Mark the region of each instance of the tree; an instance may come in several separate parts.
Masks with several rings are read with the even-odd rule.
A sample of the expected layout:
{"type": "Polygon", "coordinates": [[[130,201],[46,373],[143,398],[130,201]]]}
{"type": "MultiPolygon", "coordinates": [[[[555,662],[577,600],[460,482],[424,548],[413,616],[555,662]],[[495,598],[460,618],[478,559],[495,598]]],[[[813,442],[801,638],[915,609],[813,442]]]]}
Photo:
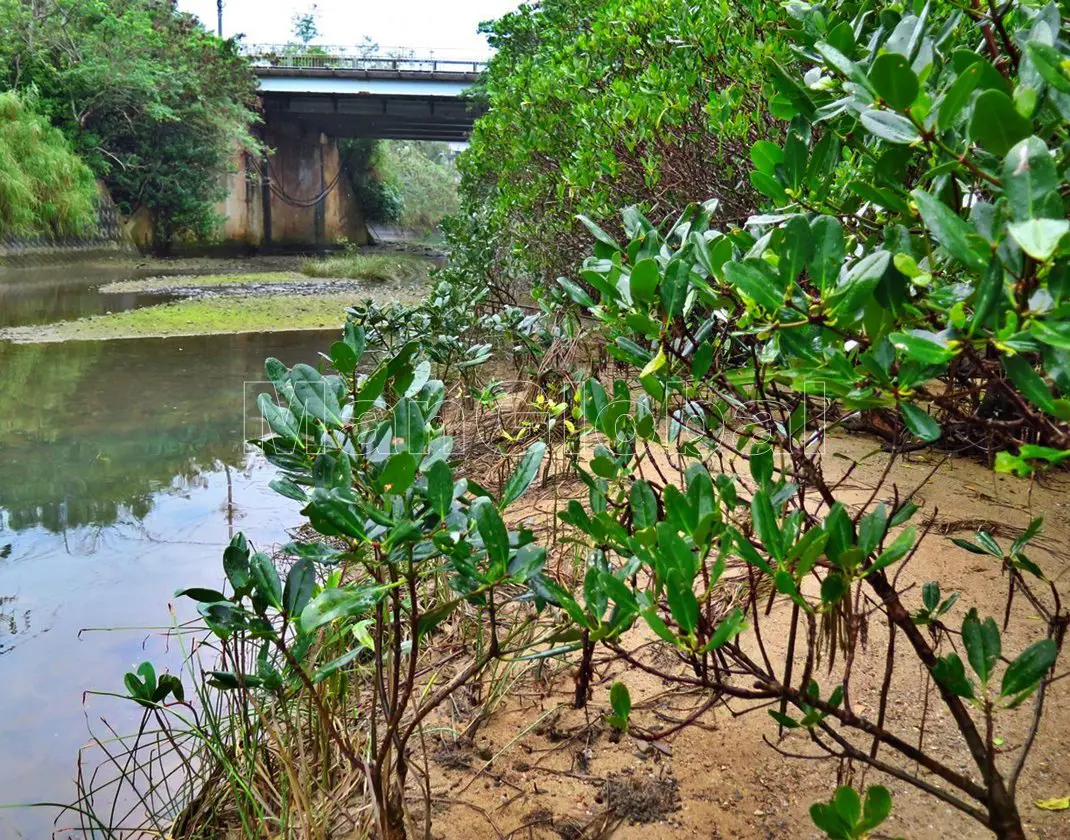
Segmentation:
{"type": "Polygon", "coordinates": [[[521,8],[482,28],[497,51],[476,94],[490,109],[478,122],[460,164],[468,212],[476,215],[486,206],[486,218],[472,234],[484,243],[494,242],[501,266],[509,266],[529,286],[533,277],[553,280],[582,257],[586,241],[573,216],[582,212],[614,228],[616,207],[636,202],[657,222],[689,202],[720,196],[722,218],[744,219],[757,201],[745,177],[746,148],[771,128],[773,121],[759,106],[768,60],[785,55],[774,28],[781,11],[776,4],[691,3],[684,0],[550,0],[521,8]]]}
{"type": "Polygon", "coordinates": [[[292,32],[305,48],[320,34],[318,27],[318,6],[314,3],[306,12],[295,14],[291,19],[292,32]]]}
{"type": "Polygon", "coordinates": [[[256,148],[248,129],[255,120],[256,80],[233,40],[222,40],[206,32],[192,16],[178,12],[171,3],[160,0],[59,0],[41,8],[9,0],[0,0],[0,68],[7,67],[7,83],[21,87],[36,86],[40,110],[63,131],[95,174],[104,180],[122,213],[129,215],[144,207],[152,216],[157,246],[165,249],[178,237],[211,237],[219,219],[214,205],[225,196],[224,178],[240,148],[256,148]]]}

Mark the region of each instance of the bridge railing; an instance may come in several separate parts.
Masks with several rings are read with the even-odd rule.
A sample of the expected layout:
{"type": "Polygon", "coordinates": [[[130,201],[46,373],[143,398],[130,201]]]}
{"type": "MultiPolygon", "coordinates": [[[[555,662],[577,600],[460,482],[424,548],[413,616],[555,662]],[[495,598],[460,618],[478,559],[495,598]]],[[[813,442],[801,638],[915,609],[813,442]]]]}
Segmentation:
{"type": "Polygon", "coordinates": [[[267,44],[251,44],[243,46],[243,52],[255,67],[302,69],[344,69],[357,70],[479,74],[486,68],[486,62],[452,55],[447,51],[429,51],[425,54],[417,54],[414,50],[403,48],[370,48],[321,45],[267,44]]]}

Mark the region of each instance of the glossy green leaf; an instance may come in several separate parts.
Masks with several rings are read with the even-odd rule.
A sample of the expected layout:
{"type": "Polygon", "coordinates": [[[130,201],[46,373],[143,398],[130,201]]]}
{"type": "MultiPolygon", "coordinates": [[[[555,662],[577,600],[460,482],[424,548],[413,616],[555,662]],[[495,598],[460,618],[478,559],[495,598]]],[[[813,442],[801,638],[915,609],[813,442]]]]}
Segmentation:
{"type": "Polygon", "coordinates": [[[908,58],[896,53],[883,53],[875,59],[869,71],[869,79],[874,89],[884,102],[896,111],[904,110],[914,102],[919,92],[918,78],[911,69],[908,58]]]}
{"type": "Polygon", "coordinates": [[[989,256],[987,247],[970,225],[956,214],[945,204],[934,196],[922,190],[914,190],[911,194],[917,205],[926,226],[937,241],[947,250],[949,254],[970,270],[980,273],[988,266],[989,256]]]}
{"type": "Polygon", "coordinates": [[[1061,240],[1070,230],[1070,219],[1059,219],[1035,218],[1024,221],[1008,224],[1008,231],[1017,244],[1030,256],[1039,261],[1044,262],[1051,258],[1059,246],[1061,240]]]}
{"type": "Polygon", "coordinates": [[[921,137],[914,125],[906,118],[896,113],[889,111],[876,109],[864,111],[860,119],[862,124],[869,132],[882,139],[895,144],[908,145],[919,141],[921,137]]]}
{"type": "Polygon", "coordinates": [[[646,258],[636,263],[631,272],[629,286],[633,300],[640,302],[648,302],[654,299],[656,290],[661,278],[657,262],[651,258],[646,258]]]}
{"type": "Polygon", "coordinates": [[[277,609],[282,609],[282,585],[276,565],[270,556],[261,552],[257,552],[250,558],[250,569],[251,579],[257,593],[264,601],[277,609]]]}
{"type": "Polygon", "coordinates": [[[775,278],[760,265],[759,261],[749,260],[744,262],[730,262],[725,265],[725,274],[727,282],[735,287],[745,296],[767,311],[776,313],[782,307],[785,290],[779,279],[775,278]]]}
{"type": "Polygon", "coordinates": [[[927,413],[921,408],[910,403],[902,402],[899,406],[900,413],[906,426],[915,436],[928,443],[934,442],[941,437],[942,432],[938,423],[927,413]]]}
{"type": "Polygon", "coordinates": [[[1009,665],[1002,680],[1000,694],[1004,697],[1010,697],[1029,690],[1040,682],[1054,663],[1058,654],[1058,648],[1054,640],[1047,638],[1030,645],[1009,665]]]}
{"type": "Polygon", "coordinates": [[[962,627],[962,638],[971,667],[982,682],[987,682],[995,667],[1001,654],[1001,643],[999,631],[994,620],[990,617],[981,622],[975,609],[971,609],[964,620],[962,627]]]}
{"type": "Polygon", "coordinates": [[[479,500],[472,508],[472,515],[485,548],[491,568],[487,575],[493,580],[504,575],[508,567],[509,551],[509,541],[507,529],[496,507],[488,501],[479,500]]]}
{"type": "Polygon", "coordinates": [[[309,558],[299,558],[293,565],[287,575],[282,596],[283,609],[287,616],[298,616],[310,600],[316,584],[315,566],[309,558]]]}
{"type": "Polygon", "coordinates": [[[973,110],[969,125],[969,134],[971,139],[987,151],[1001,158],[1019,141],[1031,134],[1032,128],[1031,123],[1019,114],[1010,97],[1001,90],[990,89],[981,93],[974,102],[973,110]]]}

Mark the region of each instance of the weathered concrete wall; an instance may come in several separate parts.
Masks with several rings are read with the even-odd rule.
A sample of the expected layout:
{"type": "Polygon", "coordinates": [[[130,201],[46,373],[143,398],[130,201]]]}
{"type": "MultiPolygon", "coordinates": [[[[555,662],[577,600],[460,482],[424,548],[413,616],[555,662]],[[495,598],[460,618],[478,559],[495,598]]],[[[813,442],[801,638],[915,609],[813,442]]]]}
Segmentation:
{"type": "Polygon", "coordinates": [[[225,244],[256,249],[330,247],[345,241],[365,245],[369,237],[362,213],[344,172],[337,140],[315,131],[303,130],[295,122],[263,126],[262,139],[271,152],[265,161],[255,161],[243,154],[238,162],[238,171],[228,176],[228,196],[218,209],[226,218],[220,233],[225,244]]]}
{"type": "Polygon", "coordinates": [[[227,197],[218,209],[225,218],[221,232],[223,240],[230,244],[256,250],[262,245],[264,231],[262,194],[259,165],[251,155],[243,151],[237,154],[234,161],[234,171],[227,176],[227,197]]]}

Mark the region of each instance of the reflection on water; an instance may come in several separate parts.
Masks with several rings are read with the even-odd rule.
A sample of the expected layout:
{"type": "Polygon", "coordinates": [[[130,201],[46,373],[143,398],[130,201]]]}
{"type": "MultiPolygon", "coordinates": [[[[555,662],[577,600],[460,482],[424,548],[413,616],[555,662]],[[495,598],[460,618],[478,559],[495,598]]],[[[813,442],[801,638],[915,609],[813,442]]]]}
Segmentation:
{"type": "Polygon", "coordinates": [[[171,295],[139,293],[101,295],[97,287],[112,281],[157,273],[161,267],[155,263],[125,269],[122,263],[117,265],[89,266],[52,266],[4,272],[0,270],[0,328],[51,323],[111,312],[118,312],[173,300],[171,295]]]}
{"type": "MultiPolygon", "coordinates": [[[[273,471],[243,446],[245,436],[257,434],[255,399],[265,356],[315,363],[317,351],[329,345],[332,331],[35,345],[0,345],[0,757],[0,802],[70,801],[75,757],[87,734],[81,693],[89,688],[121,691],[122,673],[145,658],[174,666],[177,656],[158,635],[127,630],[78,634],[85,627],[129,628],[168,624],[167,605],[176,588],[187,585],[220,585],[220,553],[232,530],[243,530],[261,547],[285,540],[285,529],[299,523],[298,506],[266,488],[273,471]]],[[[54,811],[0,811],[0,837],[51,837],[54,811]]],[[[108,708],[109,722],[123,730],[114,706],[108,708]]],[[[93,721],[93,699],[86,710],[93,721]]]]}

